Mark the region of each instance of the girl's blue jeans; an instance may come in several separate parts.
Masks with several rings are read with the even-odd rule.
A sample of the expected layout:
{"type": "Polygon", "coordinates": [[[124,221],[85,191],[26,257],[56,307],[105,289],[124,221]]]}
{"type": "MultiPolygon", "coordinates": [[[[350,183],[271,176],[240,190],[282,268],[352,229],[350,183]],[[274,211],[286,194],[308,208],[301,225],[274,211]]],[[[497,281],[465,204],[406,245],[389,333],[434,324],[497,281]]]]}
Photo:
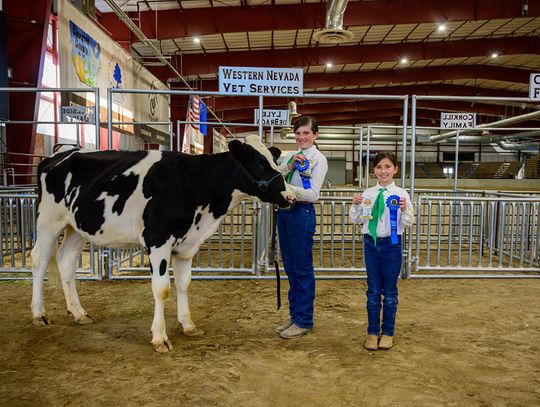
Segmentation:
{"type": "Polygon", "coordinates": [[[297,203],[291,209],[278,211],[277,222],[280,248],[285,271],[288,277],[290,287],[288,292],[289,308],[291,319],[297,326],[309,329],[313,327],[313,321],[315,290],[315,280],[313,264],[313,237],[315,232],[316,220],[314,205],[306,203],[297,203]]]}
{"type": "Polygon", "coordinates": [[[381,330],[383,335],[393,336],[398,302],[398,294],[397,281],[400,273],[402,261],[402,251],[401,236],[398,236],[399,240],[395,245],[391,243],[390,237],[378,238],[375,246],[372,235],[364,234],[364,256],[367,273],[367,291],[366,289],[367,302],[366,306],[368,318],[368,334],[377,335],[381,334],[381,330]],[[381,307],[383,311],[382,327],[380,323],[380,319],[381,307]]]}

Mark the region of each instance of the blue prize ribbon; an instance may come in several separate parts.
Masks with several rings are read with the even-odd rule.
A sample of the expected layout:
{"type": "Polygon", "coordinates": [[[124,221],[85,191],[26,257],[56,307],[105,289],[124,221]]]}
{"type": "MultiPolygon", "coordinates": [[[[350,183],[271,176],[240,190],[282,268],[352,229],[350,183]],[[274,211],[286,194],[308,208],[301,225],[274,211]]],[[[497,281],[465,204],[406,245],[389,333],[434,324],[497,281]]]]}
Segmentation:
{"type": "Polygon", "coordinates": [[[310,181],[309,177],[303,174],[309,167],[309,160],[306,159],[301,162],[297,161],[295,161],[295,166],[297,170],[298,170],[302,181],[303,187],[305,189],[310,189],[311,187],[310,181]]]}
{"type": "Polygon", "coordinates": [[[398,210],[400,207],[400,197],[397,195],[392,195],[387,198],[386,202],[386,206],[390,209],[390,216],[391,238],[391,244],[398,244],[398,230],[397,226],[398,210]]]}

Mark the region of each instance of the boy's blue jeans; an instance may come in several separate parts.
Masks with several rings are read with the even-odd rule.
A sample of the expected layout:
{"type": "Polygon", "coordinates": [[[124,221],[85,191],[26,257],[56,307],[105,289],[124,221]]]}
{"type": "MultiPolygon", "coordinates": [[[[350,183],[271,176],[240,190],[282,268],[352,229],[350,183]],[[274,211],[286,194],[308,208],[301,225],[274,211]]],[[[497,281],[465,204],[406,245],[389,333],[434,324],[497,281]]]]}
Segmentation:
{"type": "Polygon", "coordinates": [[[393,336],[398,302],[398,297],[397,280],[400,274],[402,259],[402,251],[401,236],[399,236],[398,244],[392,245],[390,237],[378,238],[376,246],[371,235],[365,233],[364,238],[364,256],[367,272],[367,291],[366,289],[367,302],[366,306],[368,317],[368,334],[378,335],[382,332],[383,335],[393,336]],[[382,328],[380,324],[380,317],[381,308],[383,309],[382,328]],[[381,305],[381,296],[384,298],[381,305]]]}
{"type": "Polygon", "coordinates": [[[291,319],[297,326],[309,329],[313,327],[313,321],[315,290],[315,280],[313,264],[313,237],[315,232],[316,220],[315,210],[313,204],[296,203],[291,209],[278,211],[277,222],[280,248],[285,271],[288,277],[290,287],[288,292],[289,308],[291,319]]]}

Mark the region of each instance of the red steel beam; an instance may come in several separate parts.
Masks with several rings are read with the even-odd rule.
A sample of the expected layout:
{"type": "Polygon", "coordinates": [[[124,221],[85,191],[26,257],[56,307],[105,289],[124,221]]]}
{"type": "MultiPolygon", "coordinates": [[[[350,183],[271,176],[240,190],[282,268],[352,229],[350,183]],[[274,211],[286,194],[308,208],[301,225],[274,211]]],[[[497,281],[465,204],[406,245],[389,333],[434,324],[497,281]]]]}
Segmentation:
{"type": "MultiPolygon", "coordinates": [[[[481,79],[517,83],[525,85],[529,83],[530,71],[526,70],[485,65],[452,65],[448,66],[442,66],[411,69],[364,71],[337,73],[304,74],[304,92],[309,89],[333,87],[370,85],[377,86],[392,85],[401,83],[469,79],[481,79]]],[[[218,80],[205,80],[200,90],[213,91],[218,91],[218,80]]],[[[396,94],[407,94],[402,91],[396,94]]],[[[165,77],[158,76],[162,81],[165,77]]],[[[349,93],[345,89],[342,93],[349,93]]]]}
{"type": "MultiPolygon", "coordinates": [[[[361,112],[385,109],[403,109],[403,101],[385,100],[379,100],[340,102],[336,102],[326,103],[321,100],[316,104],[297,105],[297,111],[304,115],[310,115],[318,117],[319,115],[329,113],[348,113],[361,112]]],[[[427,110],[457,112],[472,112],[480,115],[497,116],[504,116],[509,107],[503,105],[499,105],[453,101],[421,101],[421,108],[427,110]]],[[[223,121],[236,122],[240,120],[254,120],[254,109],[259,106],[254,106],[251,108],[241,109],[224,112],[222,119],[223,121]]],[[[522,109],[517,107],[518,114],[523,114],[531,111],[531,109],[522,109]]],[[[274,108],[286,110],[286,105],[282,105],[274,108]]]]}
{"type": "MultiPolygon", "coordinates": [[[[324,92],[324,93],[337,94],[341,93],[374,95],[372,94],[390,95],[411,94],[426,95],[443,95],[466,96],[487,96],[510,97],[527,97],[526,93],[487,88],[481,88],[469,86],[448,84],[421,84],[423,85],[405,86],[397,86],[375,87],[364,89],[345,90],[324,92]]],[[[254,97],[216,97],[211,100],[210,103],[216,111],[224,111],[245,108],[252,108],[258,106],[258,98],[254,97]]],[[[264,104],[265,108],[269,107],[282,108],[292,99],[286,98],[273,97],[264,99],[264,104]]],[[[297,103],[301,105],[314,104],[322,103],[320,99],[296,98],[297,103]]],[[[185,114],[186,107],[185,103],[179,102],[183,109],[185,114]]],[[[174,95],[172,105],[178,104],[174,95]]],[[[345,101],[342,99],[334,99],[334,101],[345,101]]]]}
{"type": "MultiPolygon", "coordinates": [[[[311,3],[243,7],[221,7],[151,11],[143,11],[139,13],[127,13],[135,22],[140,16],[140,26],[148,38],[166,39],[205,35],[248,31],[253,32],[261,31],[313,29],[325,27],[326,5],[322,3],[311,3]]],[[[363,1],[349,2],[344,15],[344,27],[390,24],[407,24],[437,22],[467,21],[524,17],[522,0],[432,0],[428,2],[423,0],[406,0],[402,1],[363,1]]],[[[101,13],[99,21],[113,36],[118,41],[130,41],[131,37],[127,28],[114,13],[101,13]]],[[[540,16],[540,1],[528,1],[528,17],[540,16]]]]}
{"type": "Polygon", "coordinates": [[[350,64],[380,62],[398,62],[405,57],[410,61],[435,59],[489,56],[496,51],[500,55],[540,54],[540,38],[534,37],[515,37],[513,38],[499,38],[447,41],[406,43],[400,44],[376,44],[349,46],[297,48],[251,51],[242,51],[199,54],[185,54],[181,56],[174,56],[173,63],[185,77],[197,75],[217,73],[219,66],[245,66],[289,68],[316,65],[322,66],[329,62],[335,64],[350,64]]]}

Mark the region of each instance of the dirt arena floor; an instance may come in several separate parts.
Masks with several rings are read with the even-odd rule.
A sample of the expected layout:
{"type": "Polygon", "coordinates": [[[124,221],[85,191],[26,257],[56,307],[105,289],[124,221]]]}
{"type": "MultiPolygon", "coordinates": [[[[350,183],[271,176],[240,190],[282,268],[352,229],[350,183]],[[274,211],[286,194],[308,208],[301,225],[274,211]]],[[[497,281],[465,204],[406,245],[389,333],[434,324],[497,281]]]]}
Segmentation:
{"type": "Polygon", "coordinates": [[[202,337],[188,338],[176,331],[176,301],[169,301],[166,309],[169,336],[175,347],[172,353],[162,355],[154,352],[150,344],[153,301],[149,282],[80,282],[79,287],[82,304],[97,322],[84,326],[75,325],[66,314],[62,292],[46,284],[46,307],[55,324],[47,327],[33,327],[30,314],[31,286],[29,282],[5,282],[0,284],[0,406],[401,406],[540,406],[540,280],[429,280],[399,281],[400,295],[395,347],[389,351],[368,352],[362,346],[366,324],[364,301],[365,282],[350,281],[319,281],[317,285],[316,326],[313,334],[295,340],[283,340],[273,333],[274,326],[286,319],[286,307],[275,311],[275,286],[273,281],[194,281],[190,290],[193,319],[206,333],[202,337]]]}

